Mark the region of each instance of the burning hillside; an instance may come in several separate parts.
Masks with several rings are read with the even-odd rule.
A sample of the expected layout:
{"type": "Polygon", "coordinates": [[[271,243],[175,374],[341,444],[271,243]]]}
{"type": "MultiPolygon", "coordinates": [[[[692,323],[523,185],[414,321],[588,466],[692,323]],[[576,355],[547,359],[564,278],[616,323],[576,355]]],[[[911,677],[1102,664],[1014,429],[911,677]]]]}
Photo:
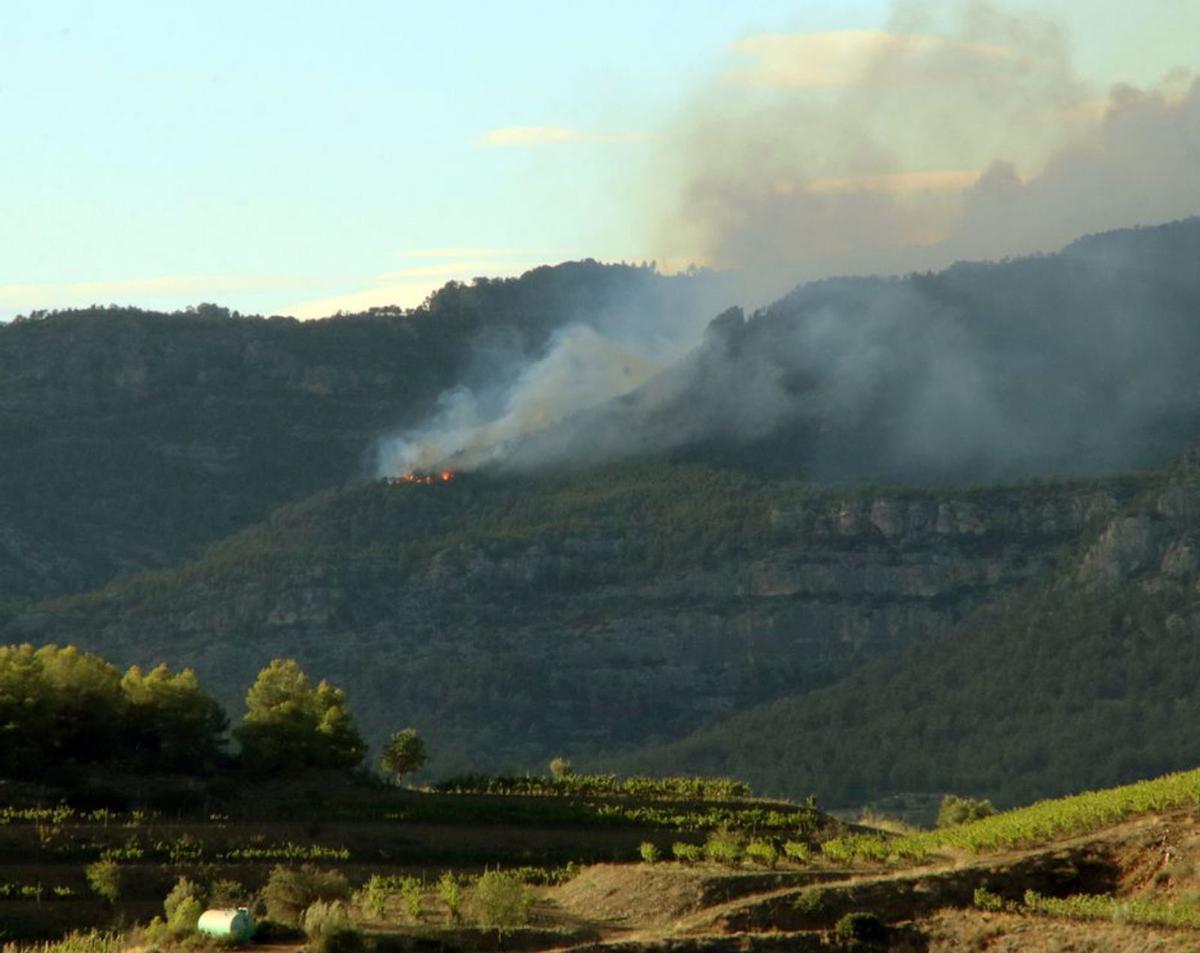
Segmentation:
{"type": "Polygon", "coordinates": [[[410,471],[398,476],[384,478],[388,485],[437,485],[451,482],[456,476],[456,471],[448,469],[430,473],[410,471]]]}

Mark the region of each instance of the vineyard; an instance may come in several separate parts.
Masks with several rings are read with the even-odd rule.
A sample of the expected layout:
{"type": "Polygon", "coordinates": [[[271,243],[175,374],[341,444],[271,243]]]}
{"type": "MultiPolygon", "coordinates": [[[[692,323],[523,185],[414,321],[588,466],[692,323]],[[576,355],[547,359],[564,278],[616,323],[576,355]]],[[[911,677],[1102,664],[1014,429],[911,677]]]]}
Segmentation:
{"type": "MultiPolygon", "coordinates": [[[[1200,930],[1200,857],[1200,770],[1051,801],[936,830],[894,834],[837,821],[808,805],[752,798],[741,784],[721,779],[579,777],[458,779],[426,791],[318,780],[280,782],[194,815],[36,803],[0,808],[0,921],[6,953],[110,953],[108,927],[116,920],[137,924],[136,943],[173,950],[205,902],[248,904],[267,920],[263,936],[298,943],[304,929],[356,930],[381,953],[414,938],[471,950],[488,946],[487,930],[519,929],[529,949],[593,941],[612,928],[602,916],[678,919],[690,910],[744,896],[752,913],[727,913],[729,929],[783,929],[814,938],[862,928],[898,939],[909,935],[888,921],[914,918],[905,905],[1002,914],[1018,924],[1034,919],[1132,929],[1200,930]],[[1143,865],[1140,893],[1120,888],[1119,863],[1143,865]],[[16,946],[68,934],[60,947],[16,946]]],[[[725,921],[700,919],[700,930],[725,921]]]]}
{"type": "Polygon", "coordinates": [[[558,777],[532,776],[501,776],[473,774],[456,777],[431,785],[431,790],[441,793],[511,795],[553,797],[575,797],[618,796],[659,801],[665,800],[716,801],[751,798],[750,785],[734,779],[681,776],[665,777],[619,776],[611,774],[569,774],[558,777]]]}
{"type": "Polygon", "coordinates": [[[1185,807],[1200,807],[1200,770],[1176,773],[1120,787],[1062,798],[1040,801],[1028,806],[956,826],[899,837],[886,837],[878,835],[852,835],[834,838],[823,844],[823,851],[828,858],[838,861],[921,862],[939,851],[957,850],[975,854],[1042,843],[1055,839],[1091,833],[1135,816],[1185,807]]]}

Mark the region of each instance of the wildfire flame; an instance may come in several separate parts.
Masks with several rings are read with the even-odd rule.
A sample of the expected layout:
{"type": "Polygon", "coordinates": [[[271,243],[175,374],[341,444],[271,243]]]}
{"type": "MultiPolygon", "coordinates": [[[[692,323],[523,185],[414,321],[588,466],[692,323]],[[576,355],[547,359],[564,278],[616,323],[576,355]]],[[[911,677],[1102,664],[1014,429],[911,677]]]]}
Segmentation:
{"type": "Polygon", "coordinates": [[[456,475],[456,471],[447,469],[432,473],[424,473],[413,471],[409,471],[397,477],[386,478],[388,483],[394,485],[433,485],[447,483],[453,480],[456,475]]]}

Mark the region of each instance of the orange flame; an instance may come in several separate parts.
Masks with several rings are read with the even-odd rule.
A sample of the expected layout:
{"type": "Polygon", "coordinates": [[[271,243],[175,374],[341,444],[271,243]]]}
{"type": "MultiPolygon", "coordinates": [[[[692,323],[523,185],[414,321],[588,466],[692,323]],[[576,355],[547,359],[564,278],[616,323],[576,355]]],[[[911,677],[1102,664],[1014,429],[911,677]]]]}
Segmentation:
{"type": "Polygon", "coordinates": [[[386,478],[386,482],[392,485],[432,485],[440,483],[448,483],[456,477],[456,471],[447,469],[434,473],[424,473],[413,471],[409,471],[397,477],[386,478]]]}

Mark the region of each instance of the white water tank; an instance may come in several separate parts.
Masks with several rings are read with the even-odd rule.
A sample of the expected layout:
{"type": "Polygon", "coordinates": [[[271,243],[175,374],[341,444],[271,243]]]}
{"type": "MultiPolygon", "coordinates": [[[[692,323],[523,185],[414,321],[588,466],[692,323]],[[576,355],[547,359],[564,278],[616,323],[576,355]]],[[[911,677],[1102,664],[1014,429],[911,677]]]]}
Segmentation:
{"type": "Polygon", "coordinates": [[[253,919],[245,907],[235,909],[209,909],[202,914],[197,925],[198,932],[217,937],[230,937],[242,941],[247,941],[252,938],[254,931],[253,919]]]}

